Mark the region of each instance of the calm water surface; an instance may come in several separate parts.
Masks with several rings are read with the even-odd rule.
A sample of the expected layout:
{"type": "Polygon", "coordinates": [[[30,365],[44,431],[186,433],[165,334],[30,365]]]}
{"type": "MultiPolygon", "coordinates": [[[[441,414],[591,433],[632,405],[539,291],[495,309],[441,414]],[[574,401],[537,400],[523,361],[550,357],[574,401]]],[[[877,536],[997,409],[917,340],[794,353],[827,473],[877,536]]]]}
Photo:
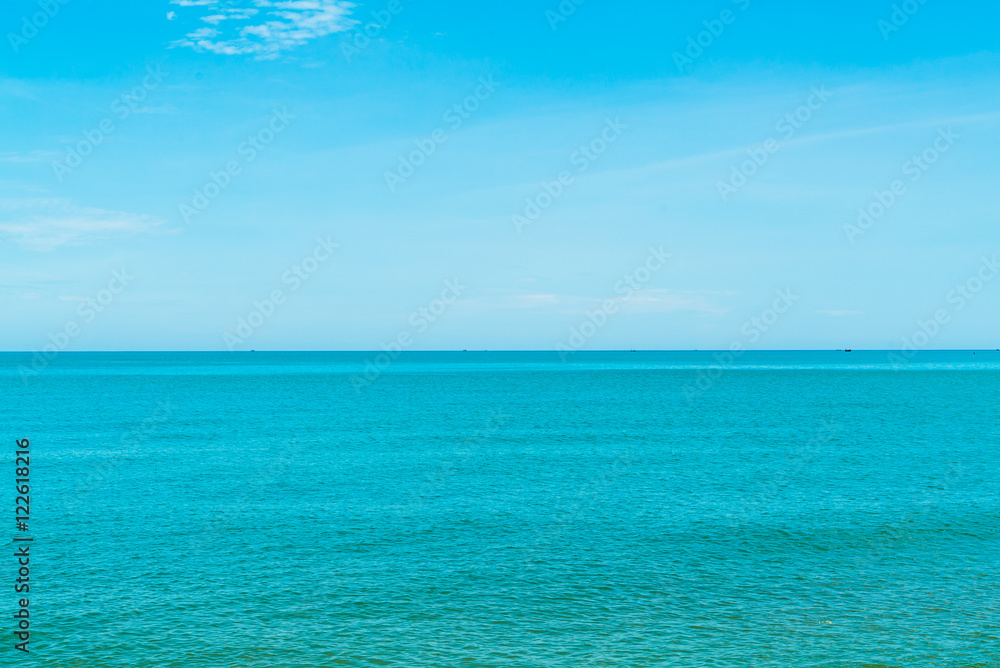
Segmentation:
{"type": "MultiPolygon", "coordinates": [[[[31,355],[0,354],[4,508],[13,509],[14,438],[31,438],[32,652],[29,662],[14,650],[6,621],[0,663],[61,666],[575,666],[1000,666],[1000,352],[923,352],[904,366],[890,364],[886,352],[749,352],[733,360],[708,353],[575,353],[564,362],[554,353],[408,353],[377,371],[375,353],[64,353],[30,375],[31,355]]],[[[13,558],[0,564],[0,578],[14,579],[13,558]]],[[[16,597],[5,587],[2,609],[13,613],[16,597]]]]}

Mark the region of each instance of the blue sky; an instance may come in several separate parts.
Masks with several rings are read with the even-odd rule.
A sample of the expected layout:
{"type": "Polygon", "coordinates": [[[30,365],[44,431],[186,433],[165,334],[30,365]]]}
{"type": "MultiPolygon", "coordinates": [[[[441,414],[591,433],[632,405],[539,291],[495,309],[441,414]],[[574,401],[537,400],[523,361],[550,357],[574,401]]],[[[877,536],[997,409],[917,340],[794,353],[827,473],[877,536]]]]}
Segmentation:
{"type": "Polygon", "coordinates": [[[752,0],[676,3],[650,2],[393,2],[156,0],[143,2],[5,2],[0,80],[0,252],[1,350],[133,350],[375,350],[405,335],[409,349],[722,349],[738,343],[750,348],[901,348],[916,332],[934,330],[918,348],[997,348],[1000,344],[1000,280],[991,282],[1000,239],[995,162],[1000,146],[997,4],[984,2],[851,2],[811,4],[752,0]],[[794,296],[789,307],[772,312],[779,290],[794,296]],[[649,269],[650,248],[670,258],[649,269]]]}

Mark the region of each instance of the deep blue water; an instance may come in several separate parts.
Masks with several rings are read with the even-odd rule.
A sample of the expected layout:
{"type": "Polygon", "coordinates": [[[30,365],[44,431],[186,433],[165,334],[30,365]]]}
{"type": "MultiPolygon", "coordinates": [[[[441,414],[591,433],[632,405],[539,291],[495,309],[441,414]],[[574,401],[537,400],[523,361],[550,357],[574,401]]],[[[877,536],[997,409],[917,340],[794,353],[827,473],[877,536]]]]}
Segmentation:
{"type": "Polygon", "coordinates": [[[13,651],[14,559],[0,559],[2,661],[58,666],[1000,666],[1000,352],[922,352],[905,366],[890,364],[886,352],[749,352],[732,361],[703,352],[575,353],[564,363],[556,353],[406,353],[377,373],[374,353],[64,353],[25,377],[32,355],[0,353],[4,455],[0,486],[10,516],[5,539],[13,547],[14,439],[31,439],[32,631],[30,660],[13,651]]]}

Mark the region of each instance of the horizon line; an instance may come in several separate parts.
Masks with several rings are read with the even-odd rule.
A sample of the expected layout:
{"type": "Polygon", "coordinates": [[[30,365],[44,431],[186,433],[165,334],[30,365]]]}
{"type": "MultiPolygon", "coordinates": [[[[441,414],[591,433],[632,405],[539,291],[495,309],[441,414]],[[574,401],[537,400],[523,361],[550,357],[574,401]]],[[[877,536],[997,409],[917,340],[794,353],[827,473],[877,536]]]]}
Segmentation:
{"type": "MultiPolygon", "coordinates": [[[[563,351],[555,349],[419,349],[396,351],[396,355],[411,353],[550,353],[564,355],[579,353],[667,353],[700,352],[710,353],[735,352],[726,348],[714,349],[606,349],[563,351]]],[[[125,353],[214,353],[237,354],[266,353],[369,353],[380,354],[393,352],[382,349],[286,349],[238,350],[234,351],[207,349],[162,350],[136,349],[121,349],[117,350],[95,350],[61,351],[49,354],[53,357],[66,354],[125,353]]],[[[775,348],[749,349],[743,348],[739,353],[756,352],[884,352],[888,353],[901,352],[900,348],[884,349],[853,348],[841,349],[811,348],[775,348]]],[[[916,353],[931,352],[1000,352],[1000,348],[980,348],[934,349],[928,348],[912,351],[916,353]]],[[[0,350],[0,354],[46,354],[42,350],[0,350]]]]}

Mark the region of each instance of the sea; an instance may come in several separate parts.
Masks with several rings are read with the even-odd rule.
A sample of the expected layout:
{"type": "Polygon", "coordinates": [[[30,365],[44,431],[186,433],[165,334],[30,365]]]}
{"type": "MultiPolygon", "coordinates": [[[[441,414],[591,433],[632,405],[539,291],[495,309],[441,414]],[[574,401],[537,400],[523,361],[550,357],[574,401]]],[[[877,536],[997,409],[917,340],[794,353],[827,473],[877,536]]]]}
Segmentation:
{"type": "Polygon", "coordinates": [[[571,352],[258,352],[228,353],[0,353],[0,469],[6,550],[0,561],[0,664],[14,666],[385,666],[420,668],[643,666],[726,667],[995,667],[1000,659],[1000,351],[571,352]],[[30,518],[16,526],[15,452],[26,438],[30,455],[30,518]],[[16,548],[30,544],[30,592],[15,594],[16,548]],[[15,648],[22,596],[30,613],[29,654],[15,648]]]}

